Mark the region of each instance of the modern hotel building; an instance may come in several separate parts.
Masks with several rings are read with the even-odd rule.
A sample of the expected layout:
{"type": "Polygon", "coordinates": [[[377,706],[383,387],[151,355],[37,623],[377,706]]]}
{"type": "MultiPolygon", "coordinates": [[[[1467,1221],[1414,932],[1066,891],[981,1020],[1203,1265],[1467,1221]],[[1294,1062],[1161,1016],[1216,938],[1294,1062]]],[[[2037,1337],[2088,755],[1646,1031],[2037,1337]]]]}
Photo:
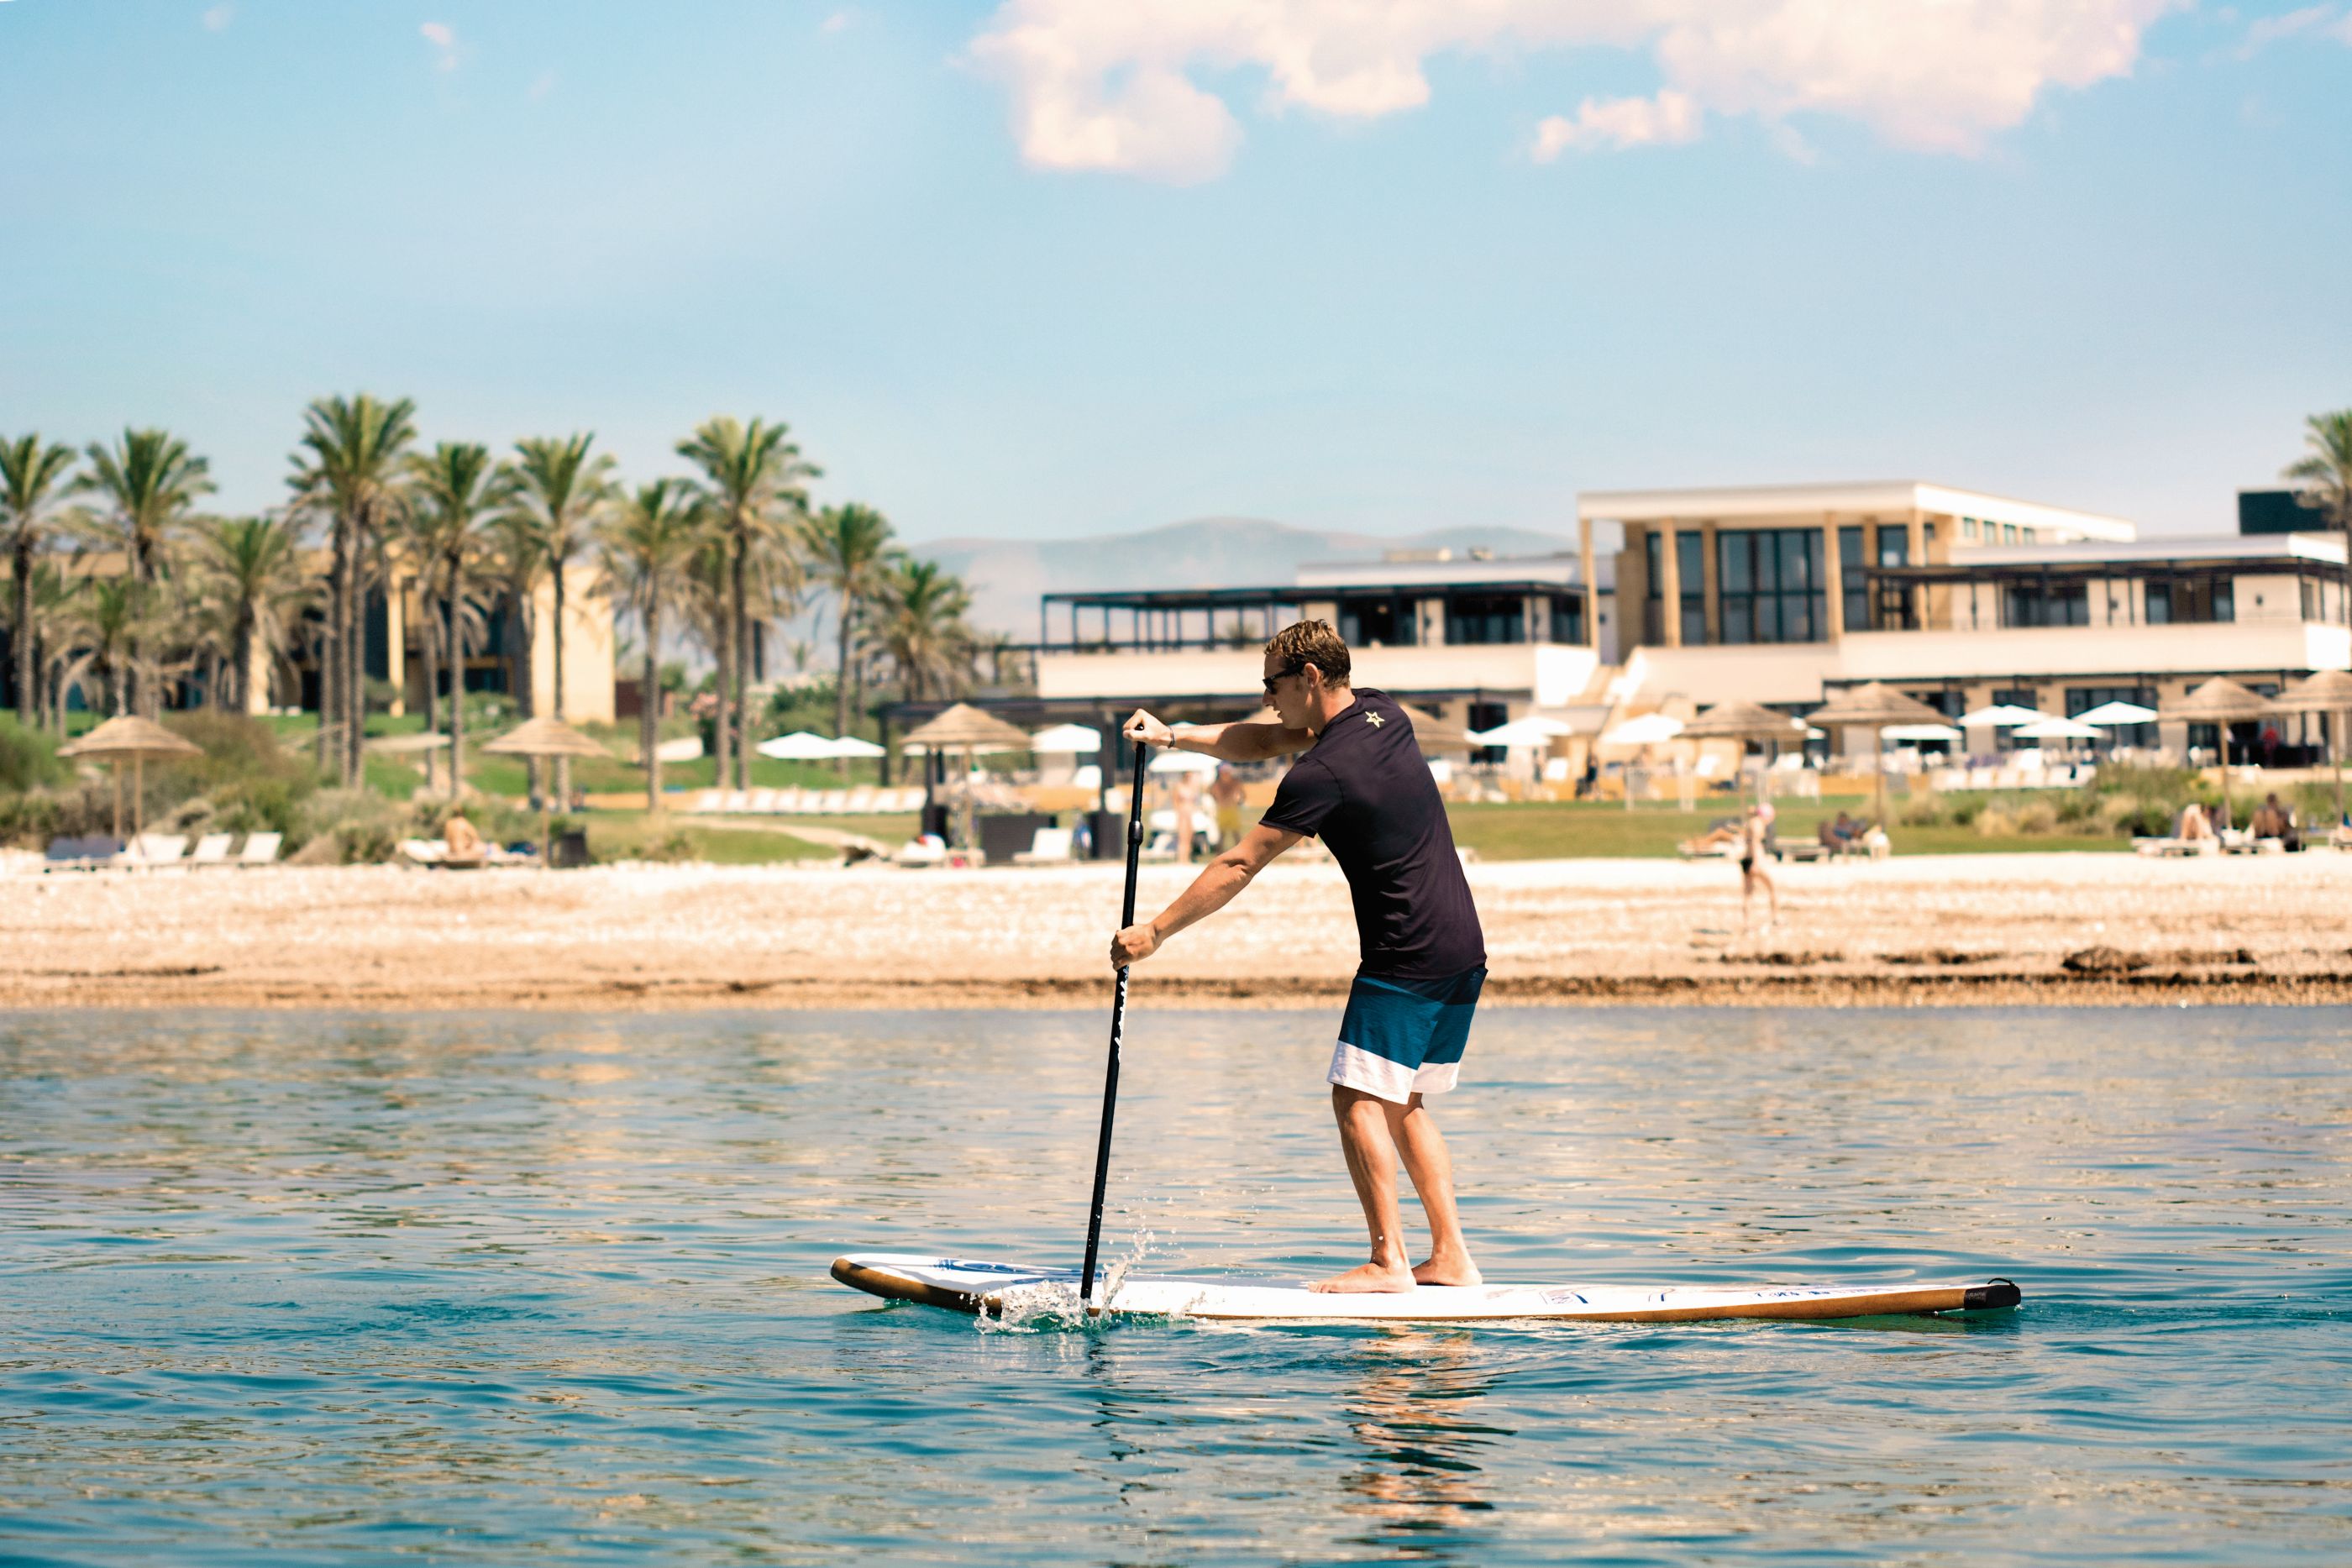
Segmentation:
{"type": "MultiPolygon", "coordinates": [[[[1581,547],[1555,556],[1498,559],[1393,555],[1383,561],[1307,567],[1281,585],[1051,594],[1043,601],[1035,666],[1040,706],[1061,713],[1145,705],[1191,717],[1231,716],[1256,706],[1259,643],[1271,629],[1305,615],[1332,620],[1356,652],[1357,679],[1477,728],[1532,712],[1559,717],[1588,736],[1622,716],[1680,701],[1700,707],[1737,698],[1801,713],[1853,684],[1884,680],[1952,716],[1997,702],[2074,714],[2118,698],[2152,707],[2217,674],[2267,690],[2315,670],[2352,667],[2344,540],[2273,491],[2242,496],[2238,534],[2143,540],[2128,520],[1922,482],[1904,482],[1587,493],[1577,505],[1581,547]]],[[[2169,725],[2116,737],[2128,743],[2181,747],[2211,744],[2212,736],[2169,725]]],[[[1867,735],[1832,738],[1833,749],[1864,748],[1867,735]]]]}

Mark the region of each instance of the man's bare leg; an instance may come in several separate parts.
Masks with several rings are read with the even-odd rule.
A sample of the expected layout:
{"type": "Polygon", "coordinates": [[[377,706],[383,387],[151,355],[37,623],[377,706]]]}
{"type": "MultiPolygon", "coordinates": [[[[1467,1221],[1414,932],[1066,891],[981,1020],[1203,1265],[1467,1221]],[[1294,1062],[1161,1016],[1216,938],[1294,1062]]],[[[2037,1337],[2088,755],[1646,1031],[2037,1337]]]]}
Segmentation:
{"type": "Polygon", "coordinates": [[[1399,1154],[1390,1115],[1404,1109],[1363,1092],[1334,1084],[1331,1094],[1345,1158],[1366,1218],[1371,1254],[1370,1262],[1309,1288],[1325,1292],[1386,1292],[1412,1291],[1415,1282],[1402,1239],[1396,1188],[1399,1154]]]}
{"type": "Polygon", "coordinates": [[[1428,1259],[1412,1270],[1415,1281],[1423,1285],[1474,1286],[1482,1282],[1482,1275],[1471,1260],[1458,1220],[1449,1153],[1432,1115],[1424,1107],[1423,1097],[1415,1092],[1403,1106],[1389,1106],[1391,1128],[1432,1230],[1432,1247],[1428,1259]]]}

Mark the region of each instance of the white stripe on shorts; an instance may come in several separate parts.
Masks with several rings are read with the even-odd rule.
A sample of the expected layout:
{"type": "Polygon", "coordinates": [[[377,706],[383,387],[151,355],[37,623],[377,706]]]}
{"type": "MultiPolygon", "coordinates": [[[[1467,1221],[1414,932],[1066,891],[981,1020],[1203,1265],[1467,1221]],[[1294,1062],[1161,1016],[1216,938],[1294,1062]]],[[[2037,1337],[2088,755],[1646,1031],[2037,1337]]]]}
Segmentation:
{"type": "Polygon", "coordinates": [[[1427,1094],[1449,1092],[1457,1085],[1459,1062],[1424,1064],[1418,1071],[1340,1040],[1337,1042],[1327,1081],[1332,1084],[1350,1088],[1397,1103],[1404,1103],[1414,1092],[1427,1094]]]}

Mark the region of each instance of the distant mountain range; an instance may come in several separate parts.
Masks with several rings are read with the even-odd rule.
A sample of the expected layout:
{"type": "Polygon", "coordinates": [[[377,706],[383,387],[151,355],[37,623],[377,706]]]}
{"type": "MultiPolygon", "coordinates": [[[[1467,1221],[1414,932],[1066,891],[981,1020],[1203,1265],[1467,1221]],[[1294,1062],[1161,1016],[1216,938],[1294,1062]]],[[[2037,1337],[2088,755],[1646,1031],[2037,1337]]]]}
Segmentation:
{"type": "Polygon", "coordinates": [[[1136,588],[1171,589],[1289,584],[1303,563],[1349,559],[1377,559],[1386,550],[1485,548],[1500,556],[1545,554],[1575,549],[1575,538],[1509,527],[1454,527],[1404,536],[1381,536],[1300,528],[1262,519],[1212,517],[1175,523],[1130,534],[1059,540],[943,538],[911,547],[918,555],[939,561],[971,586],[974,601],[971,618],[976,625],[1027,640],[1036,637],[1039,598],[1045,593],[1136,588]]]}

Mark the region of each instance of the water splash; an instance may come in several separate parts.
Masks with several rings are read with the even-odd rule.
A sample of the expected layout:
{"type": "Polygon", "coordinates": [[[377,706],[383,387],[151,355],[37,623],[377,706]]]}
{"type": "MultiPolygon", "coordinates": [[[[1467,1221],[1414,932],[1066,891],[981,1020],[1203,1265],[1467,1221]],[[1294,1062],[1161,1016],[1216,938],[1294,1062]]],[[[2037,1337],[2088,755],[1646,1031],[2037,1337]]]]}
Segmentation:
{"type": "MultiPolygon", "coordinates": [[[[1075,1279],[1047,1281],[1009,1288],[997,1293],[997,1311],[983,1307],[976,1316],[976,1326],[982,1333],[1046,1333],[1106,1330],[1117,1320],[1112,1313],[1088,1313],[1075,1279]]],[[[1150,1228],[1139,1224],[1130,1236],[1126,1256],[1108,1261],[1098,1299],[1107,1301],[1115,1298],[1124,1280],[1151,1251],[1154,1237],[1150,1228]]]]}

